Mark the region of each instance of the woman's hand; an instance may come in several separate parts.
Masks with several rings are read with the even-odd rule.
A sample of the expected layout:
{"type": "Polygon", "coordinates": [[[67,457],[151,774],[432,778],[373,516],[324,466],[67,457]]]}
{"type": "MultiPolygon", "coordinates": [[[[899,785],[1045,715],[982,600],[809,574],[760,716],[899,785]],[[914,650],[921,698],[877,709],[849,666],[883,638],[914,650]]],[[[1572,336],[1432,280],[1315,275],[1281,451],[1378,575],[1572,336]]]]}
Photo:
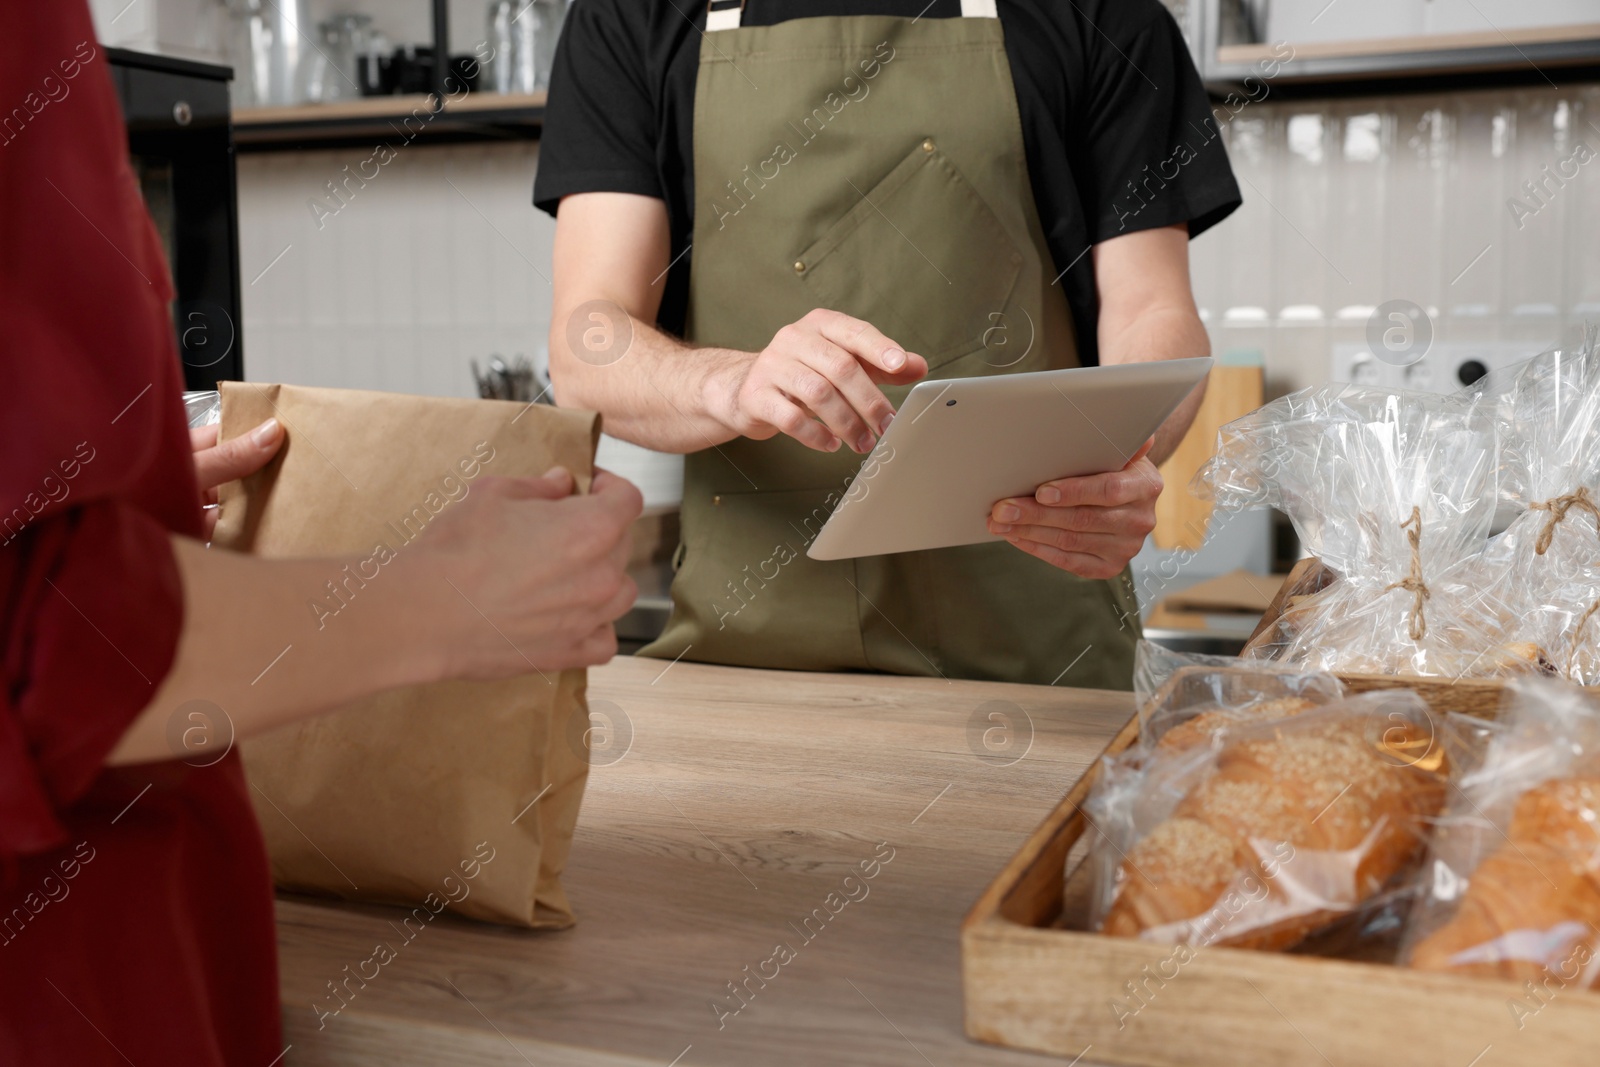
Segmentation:
{"type": "Polygon", "coordinates": [[[190,429],[190,435],[204,515],[204,539],[210,541],[217,521],[218,486],[252,474],[264,467],[276,454],[283,442],[283,432],[276,418],[267,420],[249,432],[219,444],[217,440],[219,428],[216,424],[190,429]]]}
{"type": "Polygon", "coordinates": [[[995,503],[988,521],[989,532],[1003,536],[1020,549],[1066,571],[1089,579],[1108,579],[1117,576],[1139,550],[1155,524],[1155,503],[1163,488],[1162,477],[1147,455],[1153,445],[1153,437],[1118,471],[1049,482],[1040,486],[1033,497],[1011,498],[995,503]]]}
{"type": "Polygon", "coordinates": [[[185,596],[184,629],[173,666],[108,761],[121,764],[182,756],[166,735],[174,710],[197,698],[224,708],[239,739],[393,688],[460,678],[494,679],[541,672],[553,683],[556,670],[604,663],[617,649],[611,623],[632,605],[636,589],[626,574],[631,523],[643,500],[632,484],[600,471],[588,496],[572,496],[572,476],[559,468],[540,478],[478,478],[468,494],[438,514],[419,537],[363,573],[361,591],[330,621],[307,607],[339,578],[372,563],[358,556],[277,560],[208,548],[185,536],[172,538],[185,596]]]}
{"type": "Polygon", "coordinates": [[[430,586],[427,599],[443,613],[439,620],[453,637],[445,668],[447,676],[486,678],[601,664],[615,655],[617,644],[612,624],[633,606],[638,588],[625,571],[631,554],[631,525],[642,510],[642,496],[631,483],[607,471],[598,471],[588,496],[572,496],[573,478],[567,470],[557,467],[541,478],[483,478],[474,483],[468,496],[441,515],[417,544],[416,580],[430,586]]]}

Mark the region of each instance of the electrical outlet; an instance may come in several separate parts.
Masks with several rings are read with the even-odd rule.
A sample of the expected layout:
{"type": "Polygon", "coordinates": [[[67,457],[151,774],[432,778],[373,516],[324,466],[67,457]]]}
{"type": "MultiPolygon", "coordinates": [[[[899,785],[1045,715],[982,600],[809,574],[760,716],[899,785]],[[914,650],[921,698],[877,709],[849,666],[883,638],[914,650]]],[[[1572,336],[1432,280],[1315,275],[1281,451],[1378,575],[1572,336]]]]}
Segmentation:
{"type": "Polygon", "coordinates": [[[1523,361],[1556,345],[1553,341],[1486,341],[1434,342],[1422,358],[1406,365],[1399,365],[1377,358],[1368,346],[1356,342],[1332,345],[1329,366],[1329,380],[1377,387],[1440,393],[1453,392],[1474,382],[1485,374],[1523,361]]]}

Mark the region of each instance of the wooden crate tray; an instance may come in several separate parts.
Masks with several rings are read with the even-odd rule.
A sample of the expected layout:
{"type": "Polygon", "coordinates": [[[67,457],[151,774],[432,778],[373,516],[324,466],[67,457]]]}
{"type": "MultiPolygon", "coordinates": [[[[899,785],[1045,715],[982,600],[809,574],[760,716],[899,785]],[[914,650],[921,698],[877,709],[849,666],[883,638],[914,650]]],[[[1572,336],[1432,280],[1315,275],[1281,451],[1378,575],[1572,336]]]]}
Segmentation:
{"type": "MultiPolygon", "coordinates": [[[[1080,809],[1099,773],[1098,761],[1032,834],[967,915],[961,937],[966,1032],[977,1040],[1095,1062],[1171,1067],[1488,1067],[1537,1063],[1546,1067],[1590,1067],[1600,1061],[1600,993],[1570,987],[1537,999],[1527,989],[1509,981],[1419,972],[1379,963],[1211,946],[1195,948],[1186,962],[1169,946],[1085,932],[1088,874],[1082,862],[1087,822],[1080,809]]],[[[1435,710],[1493,714],[1501,683],[1354,676],[1345,680],[1355,690],[1406,686],[1417,689],[1435,710]]],[[[1135,719],[1107,747],[1110,755],[1126,749],[1138,736],[1135,719]]]]}

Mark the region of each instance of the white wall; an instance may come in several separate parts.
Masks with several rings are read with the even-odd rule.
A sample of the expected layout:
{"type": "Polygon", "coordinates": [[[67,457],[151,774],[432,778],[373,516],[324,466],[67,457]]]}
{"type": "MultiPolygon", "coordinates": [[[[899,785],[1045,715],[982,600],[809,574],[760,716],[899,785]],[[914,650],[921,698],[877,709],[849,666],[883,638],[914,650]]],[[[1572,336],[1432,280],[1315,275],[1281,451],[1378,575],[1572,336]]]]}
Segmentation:
{"type": "MultiPolygon", "coordinates": [[[[290,153],[243,154],[237,165],[245,374],[249,380],[462,397],[477,396],[469,360],[486,366],[489,355],[526,356],[542,371],[548,364],[553,220],[531,205],[538,142],[520,141],[491,145],[403,147],[387,164],[366,163],[374,150],[359,148],[290,153]],[[341,187],[343,205],[326,187],[330,181],[341,187]]],[[[681,457],[658,455],[606,437],[598,461],[639,484],[649,507],[672,505],[681,498],[681,457]]]]}
{"type": "Polygon", "coordinates": [[[1429,310],[1437,341],[1506,341],[1522,345],[1528,355],[1574,335],[1585,318],[1600,320],[1600,86],[1322,102],[1276,102],[1272,97],[1244,107],[1225,130],[1244,200],[1239,212],[1191,244],[1193,284],[1217,354],[1264,361],[1271,391],[1280,392],[1327,380],[1330,345],[1363,342],[1370,310],[1390,299],[1408,299],[1429,310]],[[1521,186],[1543,179],[1547,192],[1536,201],[1521,186]],[[1555,185],[1542,168],[1561,175],[1563,164],[1572,177],[1555,185]],[[1535,211],[1512,213],[1512,197],[1535,211]],[[1595,155],[1591,162],[1578,164],[1573,155],[1595,155]]]}
{"type": "Polygon", "coordinates": [[[230,63],[227,46],[229,18],[221,0],[89,0],[98,41],[104,45],[165,54],[226,65],[230,63]]]}
{"type": "Polygon", "coordinates": [[[542,360],[550,314],[550,268],[554,221],[532,207],[531,197],[538,142],[520,141],[499,146],[405,146],[364,185],[350,180],[342,207],[325,185],[373,171],[370,148],[240,155],[238,170],[246,373],[251,379],[453,396],[476,396],[469,359],[484,363],[491,353],[542,360]]]}

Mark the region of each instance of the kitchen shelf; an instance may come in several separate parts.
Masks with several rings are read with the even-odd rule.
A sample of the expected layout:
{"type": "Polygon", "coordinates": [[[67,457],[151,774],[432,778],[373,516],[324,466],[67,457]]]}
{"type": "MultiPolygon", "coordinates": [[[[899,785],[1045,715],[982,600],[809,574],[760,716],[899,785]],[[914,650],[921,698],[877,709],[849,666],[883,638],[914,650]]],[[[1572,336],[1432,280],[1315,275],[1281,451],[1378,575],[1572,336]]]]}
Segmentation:
{"type": "Polygon", "coordinates": [[[395,145],[396,140],[436,143],[537,138],[542,127],[546,93],[526,94],[470,93],[434,113],[432,93],[374,97],[335,103],[240,109],[233,114],[234,142],[240,152],[369,145],[376,135],[395,145]]]}
{"type": "MultiPolygon", "coordinates": [[[[1600,77],[1600,26],[1600,22],[1475,32],[1338,41],[1292,42],[1293,60],[1281,61],[1282,43],[1217,44],[1203,64],[1203,77],[1214,94],[1235,90],[1251,75],[1261,79],[1263,64],[1280,59],[1277,73],[1269,79],[1274,89],[1298,96],[1310,92],[1338,94],[1384,92],[1497,85],[1535,85],[1600,77]]],[[[1212,40],[1217,32],[1214,22],[1208,29],[1212,40]]]]}

